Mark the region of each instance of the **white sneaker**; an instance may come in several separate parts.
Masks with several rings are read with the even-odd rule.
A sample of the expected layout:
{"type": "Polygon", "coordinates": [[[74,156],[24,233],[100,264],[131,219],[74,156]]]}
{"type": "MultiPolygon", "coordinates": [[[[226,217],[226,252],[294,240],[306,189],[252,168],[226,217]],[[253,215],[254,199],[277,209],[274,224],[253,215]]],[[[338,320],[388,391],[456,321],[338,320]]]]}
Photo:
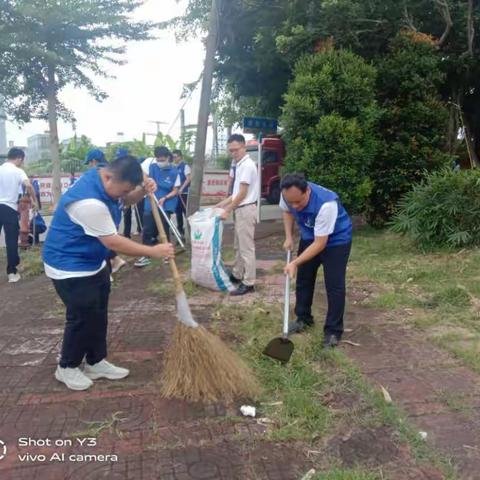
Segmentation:
{"type": "Polygon", "coordinates": [[[126,265],[127,262],[120,257],[118,256],[112,260],[112,273],[115,273],[119,271],[122,267],[126,265]]]}
{"type": "Polygon", "coordinates": [[[151,262],[150,258],[146,257],[140,257],[134,264],[135,267],[143,267],[147,266],[151,264],[151,262]]]}
{"type": "Polygon", "coordinates": [[[90,365],[87,363],[85,363],[84,373],[89,379],[94,380],[101,378],[106,378],[112,380],[121,379],[127,377],[129,374],[129,370],[125,368],[119,367],[112,364],[105,360],[102,360],[94,365],[90,365]]]}
{"type": "Polygon", "coordinates": [[[14,283],[18,282],[21,278],[21,277],[19,273],[10,273],[12,274],[8,274],[8,283],[14,283]]]}
{"type": "Polygon", "coordinates": [[[94,383],[78,368],[63,368],[58,365],[55,374],[55,378],[59,381],[65,384],[69,389],[76,390],[85,390],[91,387],[94,383]]]}

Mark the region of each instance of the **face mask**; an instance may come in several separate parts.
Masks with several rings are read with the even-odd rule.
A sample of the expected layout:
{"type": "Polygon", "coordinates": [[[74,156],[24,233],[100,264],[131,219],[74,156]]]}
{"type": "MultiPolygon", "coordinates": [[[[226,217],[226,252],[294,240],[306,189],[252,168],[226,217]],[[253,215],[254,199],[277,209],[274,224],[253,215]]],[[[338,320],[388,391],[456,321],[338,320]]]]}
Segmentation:
{"type": "Polygon", "coordinates": [[[167,166],[168,166],[169,162],[167,161],[160,161],[162,162],[157,162],[160,167],[163,168],[167,166]]]}

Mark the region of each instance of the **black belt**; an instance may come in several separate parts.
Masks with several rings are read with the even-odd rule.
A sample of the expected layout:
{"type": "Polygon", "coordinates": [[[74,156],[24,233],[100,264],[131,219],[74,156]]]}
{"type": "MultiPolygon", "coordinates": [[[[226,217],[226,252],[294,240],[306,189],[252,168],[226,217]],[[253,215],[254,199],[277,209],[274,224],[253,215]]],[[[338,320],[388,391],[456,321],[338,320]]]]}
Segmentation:
{"type": "Polygon", "coordinates": [[[251,205],[254,205],[258,203],[256,202],[250,202],[252,203],[248,203],[237,207],[236,210],[237,210],[244,207],[251,205]]]}

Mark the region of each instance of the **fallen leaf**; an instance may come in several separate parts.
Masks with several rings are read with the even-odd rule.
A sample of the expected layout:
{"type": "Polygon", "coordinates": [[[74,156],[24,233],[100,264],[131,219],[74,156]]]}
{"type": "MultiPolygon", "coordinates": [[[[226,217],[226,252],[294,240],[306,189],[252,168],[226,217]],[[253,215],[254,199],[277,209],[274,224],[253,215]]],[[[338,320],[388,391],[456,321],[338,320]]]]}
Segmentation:
{"type": "Polygon", "coordinates": [[[276,423],[272,420],[266,417],[262,417],[257,419],[257,423],[265,425],[268,424],[272,424],[276,423]]]}
{"type": "Polygon", "coordinates": [[[388,403],[392,403],[392,399],[388,391],[381,385],[380,386],[385,402],[388,403]]]}
{"type": "Polygon", "coordinates": [[[307,472],[302,478],[301,480],[311,480],[314,476],[316,472],[316,470],[312,468],[312,469],[307,472]]]}

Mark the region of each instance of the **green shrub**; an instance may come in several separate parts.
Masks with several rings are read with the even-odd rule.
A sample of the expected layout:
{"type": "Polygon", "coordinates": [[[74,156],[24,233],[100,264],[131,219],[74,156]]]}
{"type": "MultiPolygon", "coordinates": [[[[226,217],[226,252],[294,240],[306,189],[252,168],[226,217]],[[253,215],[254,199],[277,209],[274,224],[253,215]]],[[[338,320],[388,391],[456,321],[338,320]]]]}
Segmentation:
{"type": "Polygon", "coordinates": [[[285,170],[303,172],[308,179],[336,191],[349,211],[362,211],[371,190],[369,170],[378,149],[378,143],[376,131],[379,111],[375,101],[375,86],[376,72],[374,68],[352,52],[341,50],[330,50],[323,53],[305,56],[297,62],[294,73],[294,78],[289,86],[285,99],[282,121],[285,131],[284,137],[287,144],[287,154],[285,170]]]}
{"type": "Polygon", "coordinates": [[[392,225],[392,230],[398,233],[408,234],[423,248],[445,247],[456,248],[475,245],[480,245],[480,170],[473,170],[456,172],[447,170],[428,174],[424,181],[405,194],[399,203],[397,212],[393,218],[392,225]]]}

